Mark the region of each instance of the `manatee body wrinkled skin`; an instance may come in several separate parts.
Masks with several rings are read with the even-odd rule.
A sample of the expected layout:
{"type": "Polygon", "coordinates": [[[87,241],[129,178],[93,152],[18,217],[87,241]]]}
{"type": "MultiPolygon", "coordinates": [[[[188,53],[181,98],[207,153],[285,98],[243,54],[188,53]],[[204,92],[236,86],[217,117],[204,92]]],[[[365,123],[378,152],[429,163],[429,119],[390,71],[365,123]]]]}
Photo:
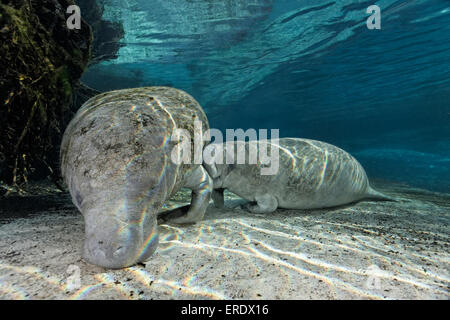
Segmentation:
{"type": "Polygon", "coordinates": [[[247,142],[239,141],[220,145],[221,151],[217,153],[216,158],[220,155],[222,164],[215,159],[203,165],[213,179],[214,188],[212,198],[216,206],[220,207],[224,205],[223,191],[226,189],[245,199],[257,203],[246,205],[249,211],[257,213],[265,213],[274,212],[277,208],[296,209],[314,209],[338,206],[366,199],[392,200],[371,188],[365,171],[358,161],[345,151],[333,145],[318,141],[298,138],[281,138],[281,139],[247,142]],[[262,146],[267,147],[267,154],[271,156],[271,152],[279,152],[279,167],[274,175],[261,175],[261,167],[268,167],[268,164],[262,164],[259,157],[256,164],[249,164],[249,153],[252,147],[259,152],[262,146]],[[237,163],[237,144],[244,145],[246,163],[242,164],[237,163]],[[234,154],[234,163],[226,163],[226,153],[234,154]]]}
{"type": "Polygon", "coordinates": [[[209,201],[213,182],[201,164],[177,164],[172,160],[171,153],[177,143],[171,139],[174,129],[186,129],[194,137],[194,120],[200,120],[203,132],[210,128],[204,112],[196,100],[182,90],[165,87],[145,87],[103,93],[92,98],[85,103],[76,114],[65,131],[61,147],[61,171],[74,203],[83,215],[85,223],[85,239],[83,251],[83,258],[90,263],[107,268],[122,268],[144,261],[150,257],[158,245],[157,215],[165,201],[183,187],[192,188],[192,199],[188,214],[173,220],[179,223],[195,222],[202,219],[209,201]]]}

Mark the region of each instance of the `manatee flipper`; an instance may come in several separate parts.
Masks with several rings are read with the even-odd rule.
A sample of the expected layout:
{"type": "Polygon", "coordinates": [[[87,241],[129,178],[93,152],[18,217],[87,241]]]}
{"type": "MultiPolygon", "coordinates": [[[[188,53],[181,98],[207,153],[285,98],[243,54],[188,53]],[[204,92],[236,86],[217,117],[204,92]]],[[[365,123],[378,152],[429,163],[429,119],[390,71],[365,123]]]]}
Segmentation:
{"type": "Polygon", "coordinates": [[[245,206],[246,209],[253,213],[261,214],[274,212],[277,209],[278,205],[278,201],[273,195],[269,194],[265,194],[263,195],[256,195],[255,198],[256,204],[249,204],[245,206]]]}
{"type": "Polygon", "coordinates": [[[224,206],[224,190],[226,189],[221,188],[219,189],[214,189],[211,194],[211,196],[215,206],[218,208],[223,208],[224,206]]]}
{"type": "MultiPolygon", "coordinates": [[[[215,206],[218,208],[223,208],[224,206],[224,190],[226,190],[222,188],[218,188],[212,190],[211,196],[215,206]]],[[[213,179],[217,178],[219,175],[216,164],[214,163],[209,164],[209,163],[204,162],[203,165],[204,168],[210,176],[213,179]]]]}
{"type": "Polygon", "coordinates": [[[366,197],[363,199],[372,200],[391,201],[397,201],[397,200],[382,193],[375,190],[369,186],[368,188],[366,197]]]}
{"type": "Polygon", "coordinates": [[[215,163],[211,163],[211,164],[204,162],[202,165],[210,176],[210,177],[214,179],[215,178],[219,175],[218,172],[217,167],[215,163]]]}
{"type": "MultiPolygon", "coordinates": [[[[176,217],[172,214],[168,214],[163,216],[166,221],[180,224],[189,223],[194,223],[199,221],[203,219],[205,213],[210,201],[213,184],[212,180],[206,171],[202,166],[198,166],[189,178],[185,186],[187,188],[192,189],[192,195],[191,204],[186,214],[178,217],[176,217]]],[[[174,210],[173,213],[174,213],[178,210],[174,210]]]]}

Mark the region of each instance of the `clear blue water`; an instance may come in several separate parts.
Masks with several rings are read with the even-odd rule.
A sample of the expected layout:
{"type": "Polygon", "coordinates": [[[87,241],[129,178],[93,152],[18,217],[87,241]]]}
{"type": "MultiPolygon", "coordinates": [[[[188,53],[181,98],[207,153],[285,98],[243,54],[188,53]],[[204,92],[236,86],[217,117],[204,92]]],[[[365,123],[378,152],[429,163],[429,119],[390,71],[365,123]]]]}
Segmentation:
{"type": "Polygon", "coordinates": [[[377,1],[273,0],[105,0],[104,19],[122,22],[126,33],[117,59],[91,66],[82,79],[87,85],[103,91],[122,88],[155,85],[168,85],[185,90],[194,96],[206,111],[211,127],[223,130],[227,128],[280,128],[280,136],[312,138],[335,144],[353,154],[365,168],[370,177],[392,181],[437,191],[450,192],[450,0],[377,1]],[[381,30],[368,30],[366,8],[373,4],[381,7],[381,30]]]}

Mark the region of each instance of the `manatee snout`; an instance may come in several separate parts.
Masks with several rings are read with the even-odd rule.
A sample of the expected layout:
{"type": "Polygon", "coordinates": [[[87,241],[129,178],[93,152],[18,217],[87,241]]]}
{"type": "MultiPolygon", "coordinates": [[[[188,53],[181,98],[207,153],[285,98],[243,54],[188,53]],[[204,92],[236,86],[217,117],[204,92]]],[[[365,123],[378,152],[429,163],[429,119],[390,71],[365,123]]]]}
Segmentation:
{"type": "Polygon", "coordinates": [[[123,217],[123,212],[120,214],[105,210],[101,214],[92,210],[83,213],[85,218],[85,239],[83,251],[83,257],[87,262],[107,268],[115,269],[128,267],[137,263],[144,261],[153,254],[157,247],[158,243],[158,237],[156,220],[152,214],[147,218],[146,216],[136,220],[123,217]]]}

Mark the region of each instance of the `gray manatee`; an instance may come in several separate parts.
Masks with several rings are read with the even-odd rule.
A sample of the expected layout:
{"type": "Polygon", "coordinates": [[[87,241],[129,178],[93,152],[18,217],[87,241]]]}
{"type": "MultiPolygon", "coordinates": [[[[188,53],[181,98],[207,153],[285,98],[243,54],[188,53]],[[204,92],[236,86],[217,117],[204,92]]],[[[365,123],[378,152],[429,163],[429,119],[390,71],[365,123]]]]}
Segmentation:
{"type": "MultiPolygon", "coordinates": [[[[221,144],[209,162],[204,162],[204,166],[213,179],[214,189],[212,195],[215,205],[220,207],[224,204],[223,191],[226,189],[245,199],[257,203],[248,205],[247,209],[256,213],[263,213],[274,212],[277,208],[298,209],[310,209],[330,207],[342,205],[365,199],[373,199],[392,200],[371,188],[365,171],[358,161],[345,151],[333,145],[314,140],[295,138],[282,138],[280,139],[247,142],[239,141],[221,144]],[[274,174],[263,175],[260,169],[270,167],[264,157],[260,157],[250,165],[249,155],[252,150],[259,152],[267,149],[266,158],[270,159],[274,151],[278,152],[278,166],[274,174]],[[238,146],[243,148],[241,153],[245,155],[245,162],[238,162],[238,146]],[[231,157],[231,161],[227,161],[227,156],[231,157]]],[[[211,143],[207,148],[215,146],[211,143]]]]}
{"type": "Polygon", "coordinates": [[[61,171],[74,203],[82,213],[85,223],[85,239],[83,253],[83,258],[91,263],[108,268],[122,268],[144,261],[154,252],[158,244],[157,215],[165,201],[183,187],[192,188],[192,202],[186,215],[173,220],[180,223],[194,222],[202,219],[209,201],[213,182],[201,164],[177,164],[172,161],[171,154],[177,142],[171,139],[174,129],[185,129],[194,137],[194,120],[201,120],[202,132],[210,128],[204,112],[196,100],[183,91],[166,87],[147,87],[108,92],[96,96],[87,101],[79,110],[68,126],[64,134],[61,146],[61,171]]]}

